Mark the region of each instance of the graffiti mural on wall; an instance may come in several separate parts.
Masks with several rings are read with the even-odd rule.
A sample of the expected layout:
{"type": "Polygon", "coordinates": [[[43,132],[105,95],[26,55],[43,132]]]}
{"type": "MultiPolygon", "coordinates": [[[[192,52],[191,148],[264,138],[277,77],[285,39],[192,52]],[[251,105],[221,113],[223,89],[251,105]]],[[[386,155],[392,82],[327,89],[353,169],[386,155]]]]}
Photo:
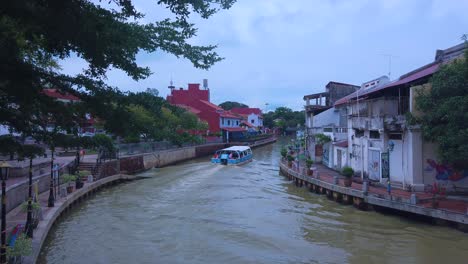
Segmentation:
{"type": "Polygon", "coordinates": [[[426,168],[426,172],[428,170],[435,170],[436,172],[436,179],[439,180],[443,180],[458,181],[465,178],[466,177],[468,177],[468,170],[464,170],[462,171],[456,170],[447,165],[437,163],[437,162],[431,159],[427,159],[426,161],[430,167],[426,168]]]}

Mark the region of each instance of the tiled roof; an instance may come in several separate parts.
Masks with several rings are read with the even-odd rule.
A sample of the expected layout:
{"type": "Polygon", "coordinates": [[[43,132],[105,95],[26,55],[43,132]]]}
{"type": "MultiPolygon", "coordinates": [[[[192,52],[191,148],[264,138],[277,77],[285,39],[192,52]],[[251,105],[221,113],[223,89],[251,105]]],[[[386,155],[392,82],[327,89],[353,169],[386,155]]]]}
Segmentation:
{"type": "Polygon", "coordinates": [[[258,108],[233,108],[229,111],[233,111],[231,112],[244,115],[254,114],[258,115],[262,115],[262,111],[258,108]]]}
{"type": "Polygon", "coordinates": [[[439,63],[430,63],[416,70],[402,76],[398,80],[379,87],[372,88],[367,90],[362,88],[359,90],[349,95],[342,98],[336,102],[335,101],[335,106],[341,105],[346,103],[350,101],[350,99],[355,98],[358,96],[361,97],[372,94],[376,92],[390,88],[409,83],[427,76],[431,75],[436,72],[439,68],[439,63]]]}
{"type": "Polygon", "coordinates": [[[245,129],[240,127],[223,127],[220,129],[225,130],[231,132],[241,132],[245,131],[245,129]]]}
{"type": "Polygon", "coordinates": [[[177,104],[175,105],[186,110],[190,112],[195,114],[199,114],[201,111],[193,107],[186,105],[181,104],[177,104]]]}
{"type": "Polygon", "coordinates": [[[229,112],[224,112],[219,115],[222,117],[229,118],[238,119],[242,119],[242,117],[237,116],[229,112]]]}
{"type": "Polygon", "coordinates": [[[201,100],[199,101],[207,105],[216,110],[225,110],[220,107],[212,103],[205,100],[201,100]]]}
{"type": "Polygon", "coordinates": [[[67,100],[75,101],[79,101],[80,100],[78,97],[66,92],[63,92],[56,89],[43,89],[42,92],[46,95],[53,98],[67,100]]]}
{"type": "Polygon", "coordinates": [[[248,127],[252,128],[255,126],[249,122],[245,121],[244,121],[240,124],[244,124],[248,127]]]}

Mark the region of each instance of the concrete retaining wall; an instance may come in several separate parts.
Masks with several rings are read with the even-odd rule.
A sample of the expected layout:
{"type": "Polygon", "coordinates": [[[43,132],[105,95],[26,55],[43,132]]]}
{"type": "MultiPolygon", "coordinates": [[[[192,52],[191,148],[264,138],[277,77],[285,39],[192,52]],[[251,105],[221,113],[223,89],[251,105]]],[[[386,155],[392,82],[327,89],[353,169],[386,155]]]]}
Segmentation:
{"type": "Polygon", "coordinates": [[[371,195],[367,195],[362,191],[333,184],[301,174],[287,167],[284,163],[280,162],[280,171],[285,175],[292,178],[296,181],[298,181],[322,188],[331,193],[337,193],[359,199],[362,203],[371,205],[378,206],[409,213],[444,220],[458,224],[458,229],[465,231],[468,223],[468,214],[462,214],[440,209],[428,208],[412,204],[408,201],[398,200],[393,200],[385,199],[371,195]]]}
{"type": "MultiPolygon", "coordinates": [[[[11,185],[7,187],[6,192],[6,198],[7,196],[6,202],[7,206],[6,209],[7,213],[13,209],[20,205],[27,200],[29,184],[28,180],[11,185]]],[[[42,193],[50,189],[50,171],[39,176],[33,177],[33,184],[38,186],[38,192],[42,193]]],[[[68,164],[66,164],[59,169],[61,173],[68,173],[68,164]]]]}

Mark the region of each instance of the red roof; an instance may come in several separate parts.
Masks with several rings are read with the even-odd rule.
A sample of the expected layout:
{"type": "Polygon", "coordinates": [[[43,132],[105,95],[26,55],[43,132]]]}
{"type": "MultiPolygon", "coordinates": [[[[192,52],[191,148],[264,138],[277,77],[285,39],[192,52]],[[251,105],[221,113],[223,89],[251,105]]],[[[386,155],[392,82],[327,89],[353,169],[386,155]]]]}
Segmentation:
{"type": "Polygon", "coordinates": [[[244,121],[240,124],[244,124],[249,127],[252,128],[255,126],[249,122],[245,121],[244,121]]]}
{"type": "Polygon", "coordinates": [[[254,114],[258,115],[262,115],[262,111],[258,108],[232,108],[230,111],[237,114],[248,115],[253,113],[254,114]]]}
{"type": "Polygon", "coordinates": [[[239,119],[243,119],[242,118],[231,113],[226,111],[227,112],[220,113],[221,118],[222,117],[229,118],[239,119]]]}
{"type": "Polygon", "coordinates": [[[200,102],[201,102],[216,110],[220,110],[224,111],[224,109],[212,103],[205,100],[200,100],[200,102]]]}
{"type": "Polygon", "coordinates": [[[238,127],[223,127],[220,129],[225,130],[229,132],[244,132],[245,130],[244,128],[238,127]]]}
{"type": "Polygon", "coordinates": [[[195,114],[199,114],[201,111],[193,107],[186,105],[180,104],[176,104],[176,106],[184,109],[190,112],[195,114]]]}
{"type": "Polygon", "coordinates": [[[81,100],[78,97],[66,92],[63,92],[56,89],[43,89],[42,92],[46,95],[53,98],[65,100],[77,101],[81,100]]]}
{"type": "Polygon", "coordinates": [[[361,97],[386,89],[409,83],[413,81],[417,80],[430,75],[434,73],[438,70],[440,65],[436,63],[431,63],[420,68],[414,71],[400,77],[398,81],[395,81],[383,86],[377,87],[373,90],[372,88],[367,90],[361,89],[347,96],[342,98],[335,103],[335,106],[341,105],[349,102],[351,98],[356,98],[357,96],[361,97]]]}

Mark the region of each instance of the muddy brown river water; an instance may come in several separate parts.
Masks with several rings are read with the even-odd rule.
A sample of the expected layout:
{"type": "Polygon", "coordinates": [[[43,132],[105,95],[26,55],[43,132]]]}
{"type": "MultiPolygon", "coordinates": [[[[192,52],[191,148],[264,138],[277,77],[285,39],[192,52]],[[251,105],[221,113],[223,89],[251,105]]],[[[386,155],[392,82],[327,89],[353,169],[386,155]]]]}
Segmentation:
{"type": "Polygon", "coordinates": [[[254,149],[254,161],[241,167],[211,165],[207,157],[160,169],[149,170],[143,174],[149,178],[123,184],[104,190],[91,199],[78,206],[52,229],[42,250],[38,263],[224,263],[434,263],[468,263],[468,234],[446,227],[435,226],[406,218],[373,212],[365,212],[327,200],[327,198],[296,187],[279,174],[279,152],[282,140],[274,144],[254,149]]]}

